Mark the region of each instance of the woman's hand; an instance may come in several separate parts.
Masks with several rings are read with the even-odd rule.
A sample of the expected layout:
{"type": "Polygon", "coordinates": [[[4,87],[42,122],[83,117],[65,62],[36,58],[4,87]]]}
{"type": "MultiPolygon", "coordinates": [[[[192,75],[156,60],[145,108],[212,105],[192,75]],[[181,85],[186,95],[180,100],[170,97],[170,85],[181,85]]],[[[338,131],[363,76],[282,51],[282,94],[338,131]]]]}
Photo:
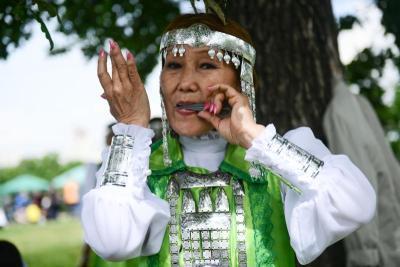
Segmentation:
{"type": "Polygon", "coordinates": [[[219,84],[208,88],[211,93],[210,103],[206,104],[205,110],[198,113],[198,116],[210,122],[219,133],[230,143],[239,145],[247,149],[251,146],[252,141],[265,129],[265,127],[255,123],[249,103],[248,98],[229,85],[219,84]],[[217,116],[220,112],[224,101],[227,101],[232,108],[230,116],[225,118],[221,118],[217,116]]]}
{"type": "Polygon", "coordinates": [[[111,78],[107,70],[107,53],[103,50],[100,51],[98,62],[98,78],[104,90],[102,97],[108,101],[110,108],[110,112],[117,121],[127,124],[136,124],[144,127],[148,127],[150,116],[150,108],[148,98],[144,86],[138,73],[133,55],[128,50],[127,55],[127,60],[125,60],[117,43],[113,41],[110,41],[110,54],[112,65],[112,75],[111,78]]]}

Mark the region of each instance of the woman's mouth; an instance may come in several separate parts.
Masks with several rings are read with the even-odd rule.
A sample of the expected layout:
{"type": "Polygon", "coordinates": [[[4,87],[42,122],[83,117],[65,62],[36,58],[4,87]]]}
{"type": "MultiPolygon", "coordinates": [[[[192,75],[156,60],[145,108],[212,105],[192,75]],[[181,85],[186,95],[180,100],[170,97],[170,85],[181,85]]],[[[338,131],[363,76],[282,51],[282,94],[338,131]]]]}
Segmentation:
{"type": "Polygon", "coordinates": [[[176,109],[178,113],[184,116],[186,116],[198,113],[198,112],[203,110],[204,106],[204,103],[193,103],[185,102],[181,102],[176,105],[176,109]]]}

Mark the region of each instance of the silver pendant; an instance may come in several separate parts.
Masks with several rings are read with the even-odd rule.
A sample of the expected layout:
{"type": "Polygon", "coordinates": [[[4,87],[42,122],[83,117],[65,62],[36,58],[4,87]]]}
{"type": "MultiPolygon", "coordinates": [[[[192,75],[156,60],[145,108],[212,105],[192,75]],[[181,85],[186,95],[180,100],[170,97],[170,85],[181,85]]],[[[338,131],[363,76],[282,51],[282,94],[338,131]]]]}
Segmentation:
{"type": "Polygon", "coordinates": [[[232,61],[233,65],[234,63],[235,69],[239,69],[238,68],[240,64],[240,61],[236,55],[234,54],[233,53],[232,61]]]}
{"type": "Polygon", "coordinates": [[[182,57],[184,54],[186,50],[183,45],[181,45],[178,51],[179,52],[179,56],[182,57]]]}
{"type": "Polygon", "coordinates": [[[172,50],[173,56],[176,57],[178,52],[178,48],[174,45],[173,49],[172,50]]]}
{"type": "Polygon", "coordinates": [[[231,57],[227,51],[225,51],[225,54],[223,58],[226,64],[229,64],[231,57]]]}
{"type": "Polygon", "coordinates": [[[214,49],[212,48],[208,51],[208,55],[209,55],[211,59],[214,59],[216,53],[214,49]]]}
{"type": "Polygon", "coordinates": [[[217,57],[220,62],[223,60],[223,53],[219,50],[217,53],[217,57]]]}

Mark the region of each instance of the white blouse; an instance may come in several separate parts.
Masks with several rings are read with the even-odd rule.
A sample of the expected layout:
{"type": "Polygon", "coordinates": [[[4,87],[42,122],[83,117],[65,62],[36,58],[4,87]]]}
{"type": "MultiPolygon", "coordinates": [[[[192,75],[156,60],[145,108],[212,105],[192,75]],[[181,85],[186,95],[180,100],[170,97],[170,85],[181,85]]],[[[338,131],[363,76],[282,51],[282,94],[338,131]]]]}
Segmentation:
{"type": "MultiPolygon", "coordinates": [[[[375,213],[376,199],[375,192],[365,176],[346,155],[333,155],[320,140],[316,139],[309,128],[303,127],[290,131],[284,135],[285,138],[324,161],[324,165],[316,177],[307,179],[285,168],[286,163],[269,155],[265,148],[275,133],[275,127],[270,123],[261,135],[254,140],[251,147],[246,151],[245,159],[249,161],[257,161],[274,170],[303,191],[301,195],[282,185],[285,217],[291,245],[295,252],[298,260],[302,265],[312,261],[322,253],[324,249],[371,220],[375,213]]],[[[82,219],[85,240],[97,254],[108,260],[122,260],[154,254],[160,250],[165,230],[170,218],[168,203],[151,193],[146,183],[146,177],[150,174],[149,167],[150,145],[153,134],[152,130],[133,125],[119,123],[113,126],[114,134],[126,134],[136,137],[133,152],[134,161],[127,186],[123,187],[109,185],[100,187],[109,148],[103,154],[103,164],[97,174],[97,186],[83,197],[82,219]]],[[[215,172],[224,157],[227,142],[223,138],[216,136],[212,138],[196,138],[180,137],[185,164],[189,166],[202,167],[215,172]]]]}

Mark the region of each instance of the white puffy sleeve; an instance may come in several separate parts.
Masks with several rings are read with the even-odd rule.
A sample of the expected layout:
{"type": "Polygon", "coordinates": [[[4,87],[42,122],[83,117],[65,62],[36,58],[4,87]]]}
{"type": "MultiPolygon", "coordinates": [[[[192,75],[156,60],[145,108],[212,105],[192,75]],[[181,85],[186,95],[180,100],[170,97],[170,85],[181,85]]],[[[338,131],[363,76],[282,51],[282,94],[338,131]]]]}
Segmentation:
{"type": "Polygon", "coordinates": [[[85,242],[102,258],[115,261],[154,254],[160,250],[166,227],[170,217],[168,203],[152,194],[146,183],[146,177],[150,174],[149,167],[150,145],[153,134],[152,130],[138,126],[119,123],[113,126],[113,134],[125,134],[135,138],[133,150],[133,162],[128,175],[127,185],[124,187],[113,185],[100,186],[109,152],[107,148],[103,154],[103,163],[96,175],[97,179],[97,186],[86,194],[83,198],[82,219],[85,242]]]}
{"type": "Polygon", "coordinates": [[[270,123],[261,135],[254,139],[252,145],[246,152],[246,160],[261,163],[283,176],[291,183],[302,190],[302,195],[288,188],[283,188],[285,218],[290,238],[291,245],[295,252],[298,260],[302,264],[309,263],[319,256],[326,248],[370,221],[374,215],[376,204],[376,195],[370,183],[364,175],[351,161],[346,155],[333,155],[321,141],[315,138],[310,128],[302,127],[288,132],[283,136],[288,140],[324,161],[323,167],[315,178],[305,177],[287,167],[289,163],[269,153],[266,148],[276,132],[274,126],[270,123]]]}

